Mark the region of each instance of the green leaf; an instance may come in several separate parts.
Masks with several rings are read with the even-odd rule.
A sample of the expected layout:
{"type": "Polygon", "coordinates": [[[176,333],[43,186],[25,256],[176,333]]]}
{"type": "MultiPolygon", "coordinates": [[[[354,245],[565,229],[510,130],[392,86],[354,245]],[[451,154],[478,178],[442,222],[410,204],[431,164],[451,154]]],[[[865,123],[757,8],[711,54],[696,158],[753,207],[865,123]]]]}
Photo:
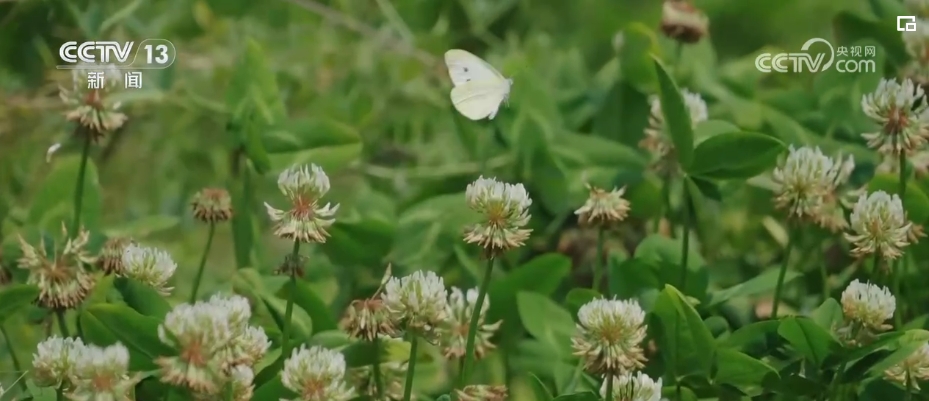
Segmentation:
{"type": "Polygon", "coordinates": [[[539,377],[534,374],[530,374],[529,382],[535,396],[536,401],[552,401],[554,397],[539,377]]]}
{"type": "Polygon", "coordinates": [[[869,370],[872,375],[879,375],[891,367],[900,363],[910,356],[919,349],[924,346],[929,339],[929,331],[917,329],[907,331],[897,339],[895,349],[892,353],[875,365],[869,370]]]}
{"type": "Polygon", "coordinates": [[[585,304],[595,299],[604,297],[597,291],[587,288],[572,288],[565,297],[565,305],[572,314],[576,315],[577,311],[585,304]]]}
{"type": "Polygon", "coordinates": [[[123,224],[117,226],[104,229],[103,232],[107,237],[129,237],[138,239],[154,233],[170,229],[180,224],[180,220],[177,216],[165,215],[151,215],[131,220],[123,224]]]}
{"type": "Polygon", "coordinates": [[[282,399],[292,399],[297,396],[297,395],[285,387],[282,382],[280,376],[276,375],[273,378],[263,384],[255,390],[252,400],[255,401],[278,401],[282,399]]]}
{"type": "MultiPolygon", "coordinates": [[[[64,156],[53,160],[52,169],[43,181],[37,193],[32,197],[31,206],[26,220],[27,224],[35,225],[52,232],[59,232],[63,222],[70,230],[70,225],[73,218],[73,205],[78,174],[80,168],[81,160],[79,156],[64,156]]],[[[102,203],[101,190],[96,166],[92,160],[87,160],[83,189],[83,197],[81,211],[81,225],[94,232],[99,227],[102,210],[102,203]]]]}
{"type": "Polygon", "coordinates": [[[326,245],[322,250],[334,264],[342,266],[372,266],[381,264],[393,246],[397,228],[395,221],[389,221],[385,219],[376,219],[372,218],[353,222],[342,222],[338,221],[330,227],[330,237],[326,245]]]}
{"type": "Polygon", "coordinates": [[[557,401],[599,401],[600,397],[596,394],[588,391],[570,394],[560,395],[553,400],[557,401]]]}
{"type": "Polygon", "coordinates": [[[312,334],[318,333],[324,331],[338,329],[338,323],[326,304],[326,303],[315,294],[307,282],[301,280],[297,280],[296,285],[296,291],[291,298],[291,285],[284,285],[279,292],[280,299],[292,299],[295,304],[305,311],[312,321],[312,334]]]}
{"type": "Polygon", "coordinates": [[[782,320],[778,329],[778,334],[787,341],[801,354],[817,366],[821,366],[824,361],[833,351],[837,350],[840,346],[831,333],[822,328],[811,319],[804,317],[789,317],[782,320]]]}
{"type": "Polygon", "coordinates": [[[707,139],[722,134],[737,133],[742,131],[739,127],[727,121],[719,120],[703,120],[697,124],[694,130],[695,140],[695,144],[698,145],[707,139]]]}
{"type": "Polygon", "coordinates": [[[575,324],[569,312],[545,296],[530,292],[518,292],[517,297],[517,308],[524,327],[534,338],[550,346],[552,350],[562,355],[570,355],[569,344],[575,329],[575,324]]]}
{"type": "Polygon", "coordinates": [[[85,341],[100,346],[108,346],[120,341],[130,352],[130,370],[149,370],[157,368],[153,362],[154,358],[173,354],[173,350],[161,343],[158,334],[159,320],[142,315],[127,306],[116,304],[96,304],[85,308],[79,315],[79,321],[83,331],[85,341]]]}
{"type": "Polygon", "coordinates": [[[40,292],[39,288],[33,285],[21,284],[13,284],[0,289],[0,326],[8,319],[26,308],[34,302],[38,297],[40,292]]]}
{"type": "Polygon", "coordinates": [[[753,396],[760,394],[763,389],[762,384],[765,378],[770,375],[776,377],[778,376],[777,371],[769,365],[757,359],[751,357],[741,352],[730,349],[719,349],[716,355],[716,372],[713,380],[718,383],[732,385],[748,395],[753,396]]]}
{"type": "Polygon", "coordinates": [[[518,331],[519,321],[519,314],[517,308],[517,292],[532,292],[547,296],[555,292],[570,272],[571,268],[571,259],[562,254],[554,253],[548,253],[536,257],[510,271],[504,278],[491,281],[489,292],[490,302],[487,315],[487,322],[503,321],[502,333],[512,333],[518,331]]]}
{"type": "Polygon", "coordinates": [[[130,307],[143,315],[161,319],[171,310],[171,306],[163,296],[158,293],[155,289],[149,286],[132,279],[124,278],[120,278],[116,280],[115,286],[122,296],[124,301],[130,307]]]}
{"type": "Polygon", "coordinates": [[[693,163],[688,170],[691,175],[711,179],[747,179],[755,176],[774,167],[779,156],[786,148],[781,141],[773,137],[763,134],[744,132],[718,134],[702,142],[694,148],[693,163]]]}
{"type": "MultiPolygon", "coordinates": [[[[914,181],[910,180],[907,184],[906,192],[903,201],[909,219],[918,224],[925,224],[929,218],[929,198],[919,187],[914,181]]],[[[883,191],[892,194],[899,194],[899,177],[894,174],[876,174],[868,184],[868,192],[883,191]]]]}
{"type": "Polygon", "coordinates": [[[312,119],[297,119],[280,123],[270,128],[262,138],[264,146],[270,156],[272,168],[276,170],[280,170],[294,164],[315,163],[331,174],[349,165],[360,157],[362,148],[361,135],[356,127],[329,118],[321,117],[312,119]]]}
{"type": "MultiPolygon", "coordinates": [[[[262,50],[262,45],[252,38],[247,39],[244,53],[238,62],[226,94],[226,105],[228,111],[243,113],[249,109],[242,104],[249,104],[253,98],[259,100],[263,107],[262,114],[267,113],[271,124],[281,121],[286,117],[286,110],[276,82],[276,75],[271,69],[262,50]]],[[[237,120],[239,116],[233,115],[233,121],[237,120]]]]}
{"type": "Polygon", "coordinates": [[[693,161],[694,143],[694,136],[692,122],[679,88],[658,59],[654,58],[654,66],[658,76],[660,102],[666,130],[674,145],[680,165],[687,171],[693,161]]]}
{"type": "MultiPolygon", "coordinates": [[[[720,304],[734,298],[751,296],[775,290],[779,273],[779,269],[768,269],[759,275],[744,282],[720,291],[716,291],[711,294],[707,307],[711,307],[720,304]]],[[[788,270],[785,275],[783,283],[787,283],[801,276],[801,274],[795,271],[788,270]]]]}
{"type": "Polygon", "coordinates": [[[822,328],[826,330],[831,330],[839,324],[841,324],[843,319],[843,314],[842,307],[836,299],[832,298],[828,298],[818,307],[811,314],[811,318],[822,328]]]}
{"type": "Polygon", "coordinates": [[[252,193],[251,172],[247,169],[240,169],[241,179],[232,179],[228,185],[233,209],[240,212],[234,213],[231,221],[236,265],[237,269],[242,269],[251,266],[252,251],[254,239],[254,230],[252,213],[251,200],[252,193]]]}
{"type": "Polygon", "coordinates": [[[900,33],[896,29],[896,25],[887,21],[864,18],[847,11],[843,11],[835,15],[833,22],[836,37],[843,45],[866,38],[874,39],[882,46],[897,66],[904,64],[909,58],[900,33]]]}
{"type": "Polygon", "coordinates": [[[769,335],[777,333],[780,322],[773,320],[768,320],[748,324],[739,328],[727,336],[719,339],[718,343],[720,347],[731,348],[753,353],[760,352],[764,350],[767,346],[767,339],[769,335]]]}
{"type": "Polygon", "coordinates": [[[659,295],[652,310],[658,324],[658,343],[664,359],[666,368],[671,370],[674,376],[680,378],[692,375],[706,377],[710,374],[716,351],[716,342],[712,335],[697,312],[677,289],[670,285],[666,285],[659,295]]]}
{"type": "Polygon", "coordinates": [[[633,85],[640,93],[654,93],[658,87],[658,81],[651,55],[660,53],[660,46],[654,30],[650,27],[641,22],[631,22],[623,31],[623,45],[619,51],[618,57],[620,61],[620,74],[623,81],[633,85]]]}

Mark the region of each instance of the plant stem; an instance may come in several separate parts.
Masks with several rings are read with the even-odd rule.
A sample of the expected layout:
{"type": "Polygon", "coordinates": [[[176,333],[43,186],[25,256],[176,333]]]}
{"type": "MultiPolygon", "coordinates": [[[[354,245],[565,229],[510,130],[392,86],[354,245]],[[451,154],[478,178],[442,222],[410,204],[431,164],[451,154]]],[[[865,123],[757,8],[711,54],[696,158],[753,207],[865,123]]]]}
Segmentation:
{"type": "Polygon", "coordinates": [[[682,222],[682,240],[680,284],[681,286],[680,291],[686,294],[686,290],[688,270],[688,261],[690,246],[689,247],[690,231],[690,205],[688,183],[686,182],[687,178],[684,179],[683,186],[682,222]]]}
{"type": "Polygon", "coordinates": [[[375,337],[372,342],[373,347],[376,360],[372,366],[372,374],[375,384],[377,400],[383,400],[383,385],[381,376],[380,363],[380,341],[378,337],[375,337]]]}
{"type": "Polygon", "coordinates": [[[65,316],[65,309],[56,309],[55,312],[56,315],[60,333],[64,338],[70,337],[70,335],[65,316]]]}
{"type": "Polygon", "coordinates": [[[847,362],[842,362],[836,372],[829,387],[829,398],[834,400],[837,398],[836,390],[839,382],[844,373],[846,366],[847,362]]]}
{"type": "Polygon", "coordinates": [[[601,227],[598,229],[596,247],[596,251],[594,269],[594,273],[592,289],[596,291],[600,291],[601,283],[603,276],[608,273],[605,272],[607,264],[605,259],[604,250],[604,245],[605,229],[601,227]]]}
{"type": "Polygon", "coordinates": [[[413,381],[415,371],[416,359],[418,344],[418,337],[415,332],[410,332],[410,354],[408,362],[408,368],[405,381],[403,401],[411,401],[413,381]]]}
{"type": "Polygon", "coordinates": [[[73,239],[76,235],[80,227],[83,198],[84,186],[87,165],[89,157],[89,153],[92,142],[92,137],[93,133],[85,129],[78,128],[78,133],[84,133],[84,146],[82,151],[74,197],[73,206],[73,218],[69,233],[69,237],[73,239]]]}
{"type": "MultiPolygon", "coordinates": [[[[898,328],[902,326],[902,322],[904,311],[904,307],[908,304],[903,296],[901,285],[903,271],[907,262],[905,255],[895,262],[893,271],[894,295],[901,300],[899,309],[895,315],[895,323],[898,328]]],[[[905,211],[905,196],[907,187],[906,162],[906,154],[902,152],[899,155],[899,196],[905,211]]]]}
{"type": "Polygon", "coordinates": [[[282,338],[281,342],[282,356],[287,357],[290,353],[290,347],[289,340],[292,323],[293,307],[293,300],[296,290],[296,273],[299,255],[300,241],[294,241],[293,249],[291,255],[291,260],[284,263],[291,263],[295,265],[288,267],[290,278],[290,290],[286,301],[285,314],[282,331],[282,338]]]}
{"type": "Polygon", "coordinates": [[[660,224],[662,217],[666,219],[669,225],[671,236],[672,238],[674,235],[673,222],[671,216],[670,188],[671,184],[671,180],[666,177],[662,177],[661,197],[663,212],[655,221],[653,231],[658,234],[660,230],[660,224]]]}
{"type": "Polygon", "coordinates": [[[911,401],[913,397],[912,392],[912,382],[909,371],[908,373],[907,371],[905,378],[905,388],[906,390],[905,401],[911,401]]]}
{"type": "MultiPolygon", "coordinates": [[[[15,372],[19,373],[23,372],[21,364],[15,352],[14,346],[12,345],[11,340],[6,330],[4,325],[0,324],[0,335],[3,335],[4,342],[10,355],[15,372]]],[[[28,394],[28,388],[25,380],[17,380],[24,394],[28,394]]]]}
{"type": "Polygon", "coordinates": [[[61,384],[56,390],[56,400],[61,401],[65,401],[66,399],[65,395],[64,394],[64,384],[61,384]]]}
{"type": "MultiPolygon", "coordinates": [[[[788,267],[792,250],[794,246],[795,241],[793,233],[788,228],[788,241],[785,250],[784,256],[777,279],[771,315],[771,319],[777,319],[779,307],[782,295],[784,281],[788,267]]],[[[791,225],[788,221],[788,227],[791,225]]]]}
{"type": "Polygon", "coordinates": [[[190,296],[189,303],[193,304],[196,300],[199,287],[200,286],[204,271],[206,262],[211,248],[215,232],[215,222],[210,222],[208,235],[206,243],[195,278],[192,291],[190,296]]]}
{"type": "Polygon", "coordinates": [[[613,399],[614,376],[610,375],[608,375],[606,379],[607,381],[607,387],[605,397],[605,401],[612,401],[613,399]]]}
{"type": "Polygon", "coordinates": [[[479,294],[470,320],[465,352],[463,368],[459,375],[457,388],[467,384],[471,368],[474,358],[474,353],[475,341],[482,307],[486,297],[494,266],[494,257],[488,257],[483,279],[479,288],[479,294]]]}

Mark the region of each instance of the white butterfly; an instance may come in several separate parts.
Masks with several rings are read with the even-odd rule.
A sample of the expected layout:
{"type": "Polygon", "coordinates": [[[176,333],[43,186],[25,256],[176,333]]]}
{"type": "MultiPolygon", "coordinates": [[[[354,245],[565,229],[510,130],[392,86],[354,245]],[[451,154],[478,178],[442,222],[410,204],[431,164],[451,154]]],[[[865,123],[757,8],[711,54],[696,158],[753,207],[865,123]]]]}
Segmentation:
{"type": "Polygon", "coordinates": [[[506,78],[492,66],[480,58],[466,51],[458,49],[453,49],[445,52],[445,61],[454,86],[451,92],[451,99],[455,108],[463,115],[472,120],[479,120],[484,118],[493,119],[497,113],[500,104],[507,101],[513,80],[506,78]]]}

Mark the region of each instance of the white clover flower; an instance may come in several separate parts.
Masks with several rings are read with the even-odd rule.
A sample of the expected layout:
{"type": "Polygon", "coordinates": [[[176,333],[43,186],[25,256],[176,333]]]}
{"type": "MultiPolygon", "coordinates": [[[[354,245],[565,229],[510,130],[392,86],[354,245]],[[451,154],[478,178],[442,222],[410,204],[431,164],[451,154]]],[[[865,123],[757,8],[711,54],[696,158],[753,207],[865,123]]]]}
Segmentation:
{"type": "Polygon", "coordinates": [[[902,33],[902,38],[907,52],[913,59],[923,63],[929,61],[929,23],[923,20],[919,20],[916,25],[916,31],[906,31],[902,33]]]}
{"type": "Polygon", "coordinates": [[[867,195],[861,194],[850,216],[850,226],[852,233],[845,234],[845,238],[856,246],[851,253],[858,257],[879,253],[882,258],[892,260],[902,255],[902,249],[911,243],[912,224],[907,219],[901,200],[896,194],[890,195],[882,191],[877,191],[867,195]]]}
{"type": "Polygon", "coordinates": [[[846,182],[854,167],[854,162],[852,158],[839,162],[823,154],[819,148],[801,147],[797,149],[790,145],[788,155],[773,171],[772,178],[776,186],[774,200],[776,207],[787,212],[789,216],[818,222],[825,215],[824,208],[831,196],[835,196],[836,187],[846,182]]]}
{"type": "Polygon", "coordinates": [[[73,371],[74,388],[69,395],[69,399],[78,401],[121,400],[129,400],[139,379],[129,374],[129,353],[127,348],[120,343],[105,347],[100,347],[93,345],[86,345],[76,351],[73,371]]]}
{"type": "Polygon", "coordinates": [[[575,215],[579,215],[579,223],[586,224],[605,225],[622,221],[626,218],[630,209],[630,202],[623,198],[625,187],[608,191],[588,185],[589,192],[589,196],[584,205],[575,211],[575,215]]]}
{"type": "Polygon", "coordinates": [[[256,326],[247,326],[242,329],[237,336],[233,338],[229,348],[229,354],[226,364],[242,365],[251,366],[258,363],[266,354],[271,347],[271,343],[263,328],[256,326]]]}
{"type": "Polygon", "coordinates": [[[887,330],[892,327],[884,322],[892,318],[894,314],[896,303],[894,295],[885,287],[881,287],[868,283],[861,283],[856,279],[848,285],[841,295],[841,303],[844,315],[850,327],[842,333],[845,337],[858,337],[858,333],[849,332],[863,329],[871,334],[887,330]]]}
{"type": "Polygon", "coordinates": [[[161,369],[161,378],[163,382],[189,388],[196,393],[207,394],[218,394],[225,380],[223,369],[225,360],[225,349],[231,342],[235,334],[230,323],[228,311],[220,306],[206,302],[198,302],[194,305],[180,304],[167,314],[163,323],[159,327],[158,335],[162,342],[177,349],[178,356],[161,356],[154,361],[161,369]]]}
{"type": "Polygon", "coordinates": [[[908,78],[901,84],[894,80],[882,79],[877,89],[873,93],[864,95],[861,102],[864,113],[870,118],[882,126],[879,132],[861,134],[868,142],[868,146],[877,150],[881,153],[888,155],[911,154],[927,142],[929,116],[925,102],[919,102],[924,96],[923,89],[908,78]]]}
{"type": "Polygon", "coordinates": [[[503,385],[468,385],[462,389],[456,390],[457,398],[461,401],[503,401],[507,399],[508,393],[508,388],[503,385]]]}
{"type": "MultiPolygon", "coordinates": [[[[452,287],[446,309],[446,319],[439,329],[439,343],[446,358],[463,358],[466,354],[467,338],[473,311],[477,309],[478,288],[469,289],[466,293],[456,287],[452,287]]],[[[495,346],[490,340],[503,322],[499,321],[492,324],[485,324],[485,317],[490,305],[489,297],[485,297],[478,319],[478,331],[475,337],[474,352],[475,359],[480,359],[495,346]]]]}
{"type": "Polygon", "coordinates": [[[283,370],[281,374],[281,380],[284,386],[300,396],[292,401],[346,401],[354,397],[355,390],[345,382],[346,368],[344,357],[341,353],[317,346],[309,348],[302,344],[299,349],[295,349],[290,357],[285,361],[283,370]]]}
{"type": "Polygon", "coordinates": [[[33,356],[33,377],[36,384],[42,387],[53,386],[58,386],[64,383],[69,383],[74,371],[77,355],[86,346],[80,338],[65,338],[53,336],[46,339],[37,345],[36,352],[33,356]]]}
{"type": "Polygon", "coordinates": [[[373,298],[369,299],[357,300],[352,301],[346,311],[344,316],[340,322],[340,327],[350,335],[351,337],[368,341],[372,341],[381,336],[386,336],[391,337],[397,334],[397,331],[390,313],[384,305],[384,301],[380,298],[373,298]]]}
{"type": "Polygon", "coordinates": [[[167,285],[177,268],[176,264],[169,253],[160,249],[130,244],[124,249],[122,259],[123,275],[153,288],[162,295],[169,296],[173,288],[167,285]]]}
{"type": "Polygon", "coordinates": [[[444,280],[433,272],[417,271],[409,275],[401,278],[391,277],[387,282],[381,296],[387,309],[398,326],[425,332],[430,332],[446,318],[447,297],[448,293],[444,284],[444,280]]]}
{"type": "Polygon", "coordinates": [[[656,381],[647,375],[641,372],[636,372],[634,376],[632,373],[625,373],[607,378],[603,383],[600,389],[600,395],[604,400],[607,396],[607,388],[609,380],[613,380],[613,389],[612,400],[606,401],[660,401],[661,397],[662,379],[660,378],[656,381]]]}
{"type": "Polygon", "coordinates": [[[644,357],[641,344],[646,334],[645,313],[636,300],[600,299],[593,300],[582,306],[578,312],[577,334],[572,338],[573,354],[583,358],[585,366],[588,371],[610,375],[615,375],[643,367],[644,357]]]}
{"type": "Polygon", "coordinates": [[[244,365],[237,365],[231,369],[231,385],[232,387],[233,401],[248,401],[253,398],[254,384],[253,384],[255,376],[252,368],[244,365]]]}
{"type": "MultiPolygon", "coordinates": [[[[647,150],[653,157],[652,169],[662,175],[669,175],[676,174],[679,169],[674,151],[674,146],[670,136],[665,133],[665,123],[660,100],[657,96],[651,96],[650,101],[650,108],[649,125],[645,130],[645,136],[639,143],[640,148],[647,150]]],[[[707,120],[708,116],[706,103],[699,94],[693,93],[686,89],[681,89],[682,96],[693,127],[695,127],[699,122],[707,120]]]]}
{"type": "Polygon", "coordinates": [[[498,181],[494,178],[485,178],[481,176],[474,182],[468,185],[466,191],[467,206],[483,215],[484,221],[474,225],[466,230],[464,240],[468,243],[477,243],[491,256],[503,251],[522,246],[529,237],[532,230],[522,228],[529,222],[530,217],[528,209],[532,202],[523,184],[511,184],[498,181]]]}
{"type": "Polygon", "coordinates": [[[265,202],[265,206],[270,218],[275,224],[274,234],[279,237],[296,241],[324,243],[329,235],[327,230],[335,221],[333,217],[339,208],[338,204],[333,205],[328,203],[320,207],[320,200],[330,189],[329,178],[319,166],[313,164],[292,167],[279,174],[278,185],[282,193],[287,196],[292,203],[291,208],[286,211],[277,209],[265,202]]]}
{"type": "Polygon", "coordinates": [[[40,306],[51,309],[66,309],[73,308],[80,304],[89,294],[96,282],[94,277],[83,266],[95,263],[96,259],[87,252],[86,247],[89,240],[89,232],[82,229],[75,238],[70,239],[66,228],[62,222],[62,231],[61,238],[65,239],[65,245],[61,251],[55,251],[50,255],[46,252],[45,241],[41,240],[35,247],[28,243],[21,237],[19,239],[22,256],[18,261],[18,266],[29,271],[27,283],[37,286],[40,291],[38,302],[40,306]]]}
{"type": "Polygon", "coordinates": [[[885,371],[884,374],[887,379],[898,383],[903,386],[907,386],[907,380],[914,390],[920,391],[919,381],[929,380],[929,344],[924,344],[905,359],[885,371]]]}

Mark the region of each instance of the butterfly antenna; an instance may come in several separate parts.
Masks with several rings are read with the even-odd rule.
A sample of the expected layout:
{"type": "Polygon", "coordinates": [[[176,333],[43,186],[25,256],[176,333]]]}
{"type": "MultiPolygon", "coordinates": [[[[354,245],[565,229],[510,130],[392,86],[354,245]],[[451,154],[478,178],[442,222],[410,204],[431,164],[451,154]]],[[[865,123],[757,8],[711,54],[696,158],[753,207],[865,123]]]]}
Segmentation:
{"type": "Polygon", "coordinates": [[[9,388],[13,388],[19,381],[23,379],[28,372],[28,370],[24,370],[20,376],[13,382],[7,387],[9,388]]]}

